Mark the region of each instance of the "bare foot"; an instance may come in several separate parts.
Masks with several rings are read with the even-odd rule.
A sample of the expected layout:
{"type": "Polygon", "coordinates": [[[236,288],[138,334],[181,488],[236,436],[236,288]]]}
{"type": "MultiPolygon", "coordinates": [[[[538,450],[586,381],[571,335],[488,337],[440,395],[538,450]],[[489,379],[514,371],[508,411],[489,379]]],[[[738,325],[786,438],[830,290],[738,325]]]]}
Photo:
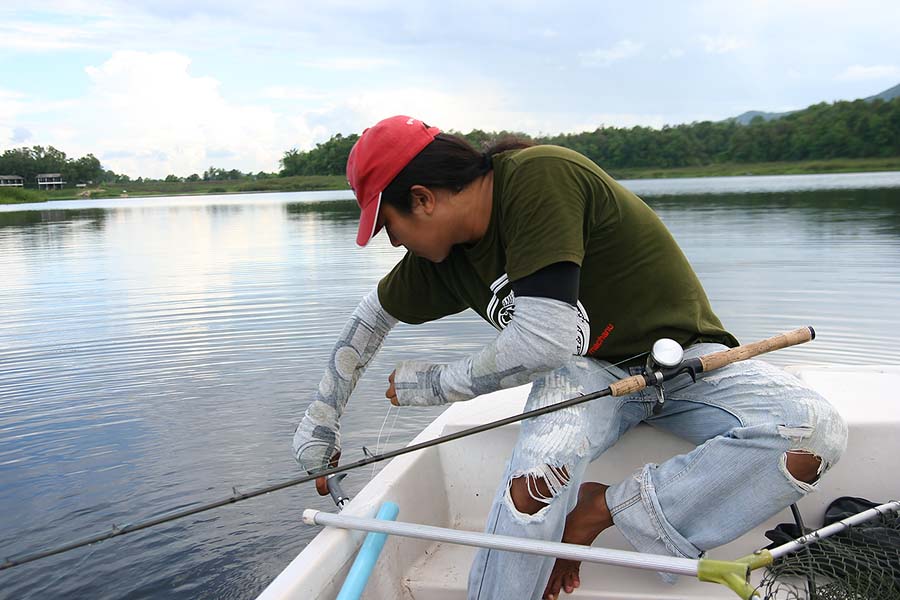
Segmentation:
{"type": "MultiPolygon", "coordinates": [[[[605,493],[609,486],[594,482],[586,482],[580,486],[577,506],[568,514],[562,539],[562,542],[586,545],[590,545],[603,530],[613,525],[612,519],[606,504],[605,493]]],[[[561,589],[570,594],[580,586],[579,568],[581,562],[562,559],[557,559],[542,597],[546,600],[557,600],[561,589]]]]}

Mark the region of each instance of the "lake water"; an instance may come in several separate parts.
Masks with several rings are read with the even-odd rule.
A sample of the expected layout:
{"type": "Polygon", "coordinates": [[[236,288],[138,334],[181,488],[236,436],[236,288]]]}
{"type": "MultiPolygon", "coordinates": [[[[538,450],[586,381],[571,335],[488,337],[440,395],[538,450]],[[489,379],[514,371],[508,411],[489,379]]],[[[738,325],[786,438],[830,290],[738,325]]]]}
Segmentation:
{"type": "MultiPolygon", "coordinates": [[[[0,559],[195,504],[300,475],[290,453],[291,434],[315,388],[334,338],[357,303],[403,254],[380,236],[366,249],[355,248],[356,209],[347,192],[306,193],[78,201],[0,207],[0,559]]],[[[640,181],[626,182],[660,214],[692,262],[724,324],[745,342],[808,324],[820,334],[815,342],[768,356],[775,364],[900,364],[900,173],[876,174],[640,181]]],[[[253,598],[317,532],[299,523],[303,508],[334,509],[309,487],[285,490],[0,573],[0,598],[253,598]]],[[[344,457],[356,460],[364,447],[383,449],[403,445],[436,415],[436,410],[389,409],[382,392],[395,362],[409,357],[446,361],[476,350],[496,333],[470,312],[433,324],[397,327],[361,382],[343,421],[344,457]]],[[[366,468],[347,477],[345,487],[353,494],[372,476],[366,468]]]]}

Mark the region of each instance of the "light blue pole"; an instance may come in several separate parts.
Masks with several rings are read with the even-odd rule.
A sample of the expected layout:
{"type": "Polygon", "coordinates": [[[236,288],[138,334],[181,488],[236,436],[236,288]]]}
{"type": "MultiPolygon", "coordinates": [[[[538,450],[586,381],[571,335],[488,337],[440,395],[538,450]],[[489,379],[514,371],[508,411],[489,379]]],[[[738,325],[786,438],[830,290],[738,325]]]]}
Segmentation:
{"type": "MultiPolygon", "coordinates": [[[[387,538],[387,534],[370,532],[365,539],[338,595],[336,600],[358,600],[363,592],[369,578],[387,538]]],[[[398,517],[399,507],[395,502],[384,502],[376,515],[376,519],[393,521],[398,517]]]]}

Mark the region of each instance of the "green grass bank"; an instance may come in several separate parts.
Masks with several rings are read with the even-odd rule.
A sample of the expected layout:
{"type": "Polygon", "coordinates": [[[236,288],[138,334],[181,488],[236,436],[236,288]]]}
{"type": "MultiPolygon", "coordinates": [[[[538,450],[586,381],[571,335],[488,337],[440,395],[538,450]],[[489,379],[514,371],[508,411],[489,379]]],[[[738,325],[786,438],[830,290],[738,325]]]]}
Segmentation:
{"type": "MultiPolygon", "coordinates": [[[[86,188],[70,188],[45,192],[30,189],[14,188],[0,188],[0,204],[31,203],[52,200],[64,200],[86,198],[106,198],[148,196],[167,196],[270,192],[287,192],[349,189],[344,176],[294,176],[251,180],[180,182],[148,182],[98,186],[86,188]]],[[[818,174],[861,172],[900,171],[900,157],[869,159],[838,159],[790,162],[746,163],[725,163],[701,166],[668,169],[656,168],[621,168],[608,171],[617,179],[713,177],[760,175],[818,174]]]]}

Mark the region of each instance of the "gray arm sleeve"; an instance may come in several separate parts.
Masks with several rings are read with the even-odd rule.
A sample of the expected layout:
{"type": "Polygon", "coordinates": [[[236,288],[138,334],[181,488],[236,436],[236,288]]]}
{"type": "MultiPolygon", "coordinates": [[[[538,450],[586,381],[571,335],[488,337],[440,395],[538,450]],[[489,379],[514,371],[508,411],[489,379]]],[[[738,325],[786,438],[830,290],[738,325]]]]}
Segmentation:
{"type": "Polygon", "coordinates": [[[356,384],[370,362],[380,349],[387,334],[397,324],[397,320],[385,311],[378,300],[377,290],[373,290],[362,300],[349,319],[332,351],[325,373],[319,385],[313,401],[308,407],[294,434],[292,447],[295,458],[303,469],[312,472],[326,468],[330,460],[340,449],[340,436],[339,419],[356,384]]]}
{"type": "Polygon", "coordinates": [[[476,354],[450,364],[435,364],[422,361],[404,361],[398,364],[395,375],[395,386],[400,405],[436,405],[465,400],[483,394],[533,381],[539,374],[557,369],[570,359],[574,352],[577,333],[577,309],[568,303],[550,298],[525,296],[517,298],[514,315],[507,327],[489,344],[476,354]]]}

